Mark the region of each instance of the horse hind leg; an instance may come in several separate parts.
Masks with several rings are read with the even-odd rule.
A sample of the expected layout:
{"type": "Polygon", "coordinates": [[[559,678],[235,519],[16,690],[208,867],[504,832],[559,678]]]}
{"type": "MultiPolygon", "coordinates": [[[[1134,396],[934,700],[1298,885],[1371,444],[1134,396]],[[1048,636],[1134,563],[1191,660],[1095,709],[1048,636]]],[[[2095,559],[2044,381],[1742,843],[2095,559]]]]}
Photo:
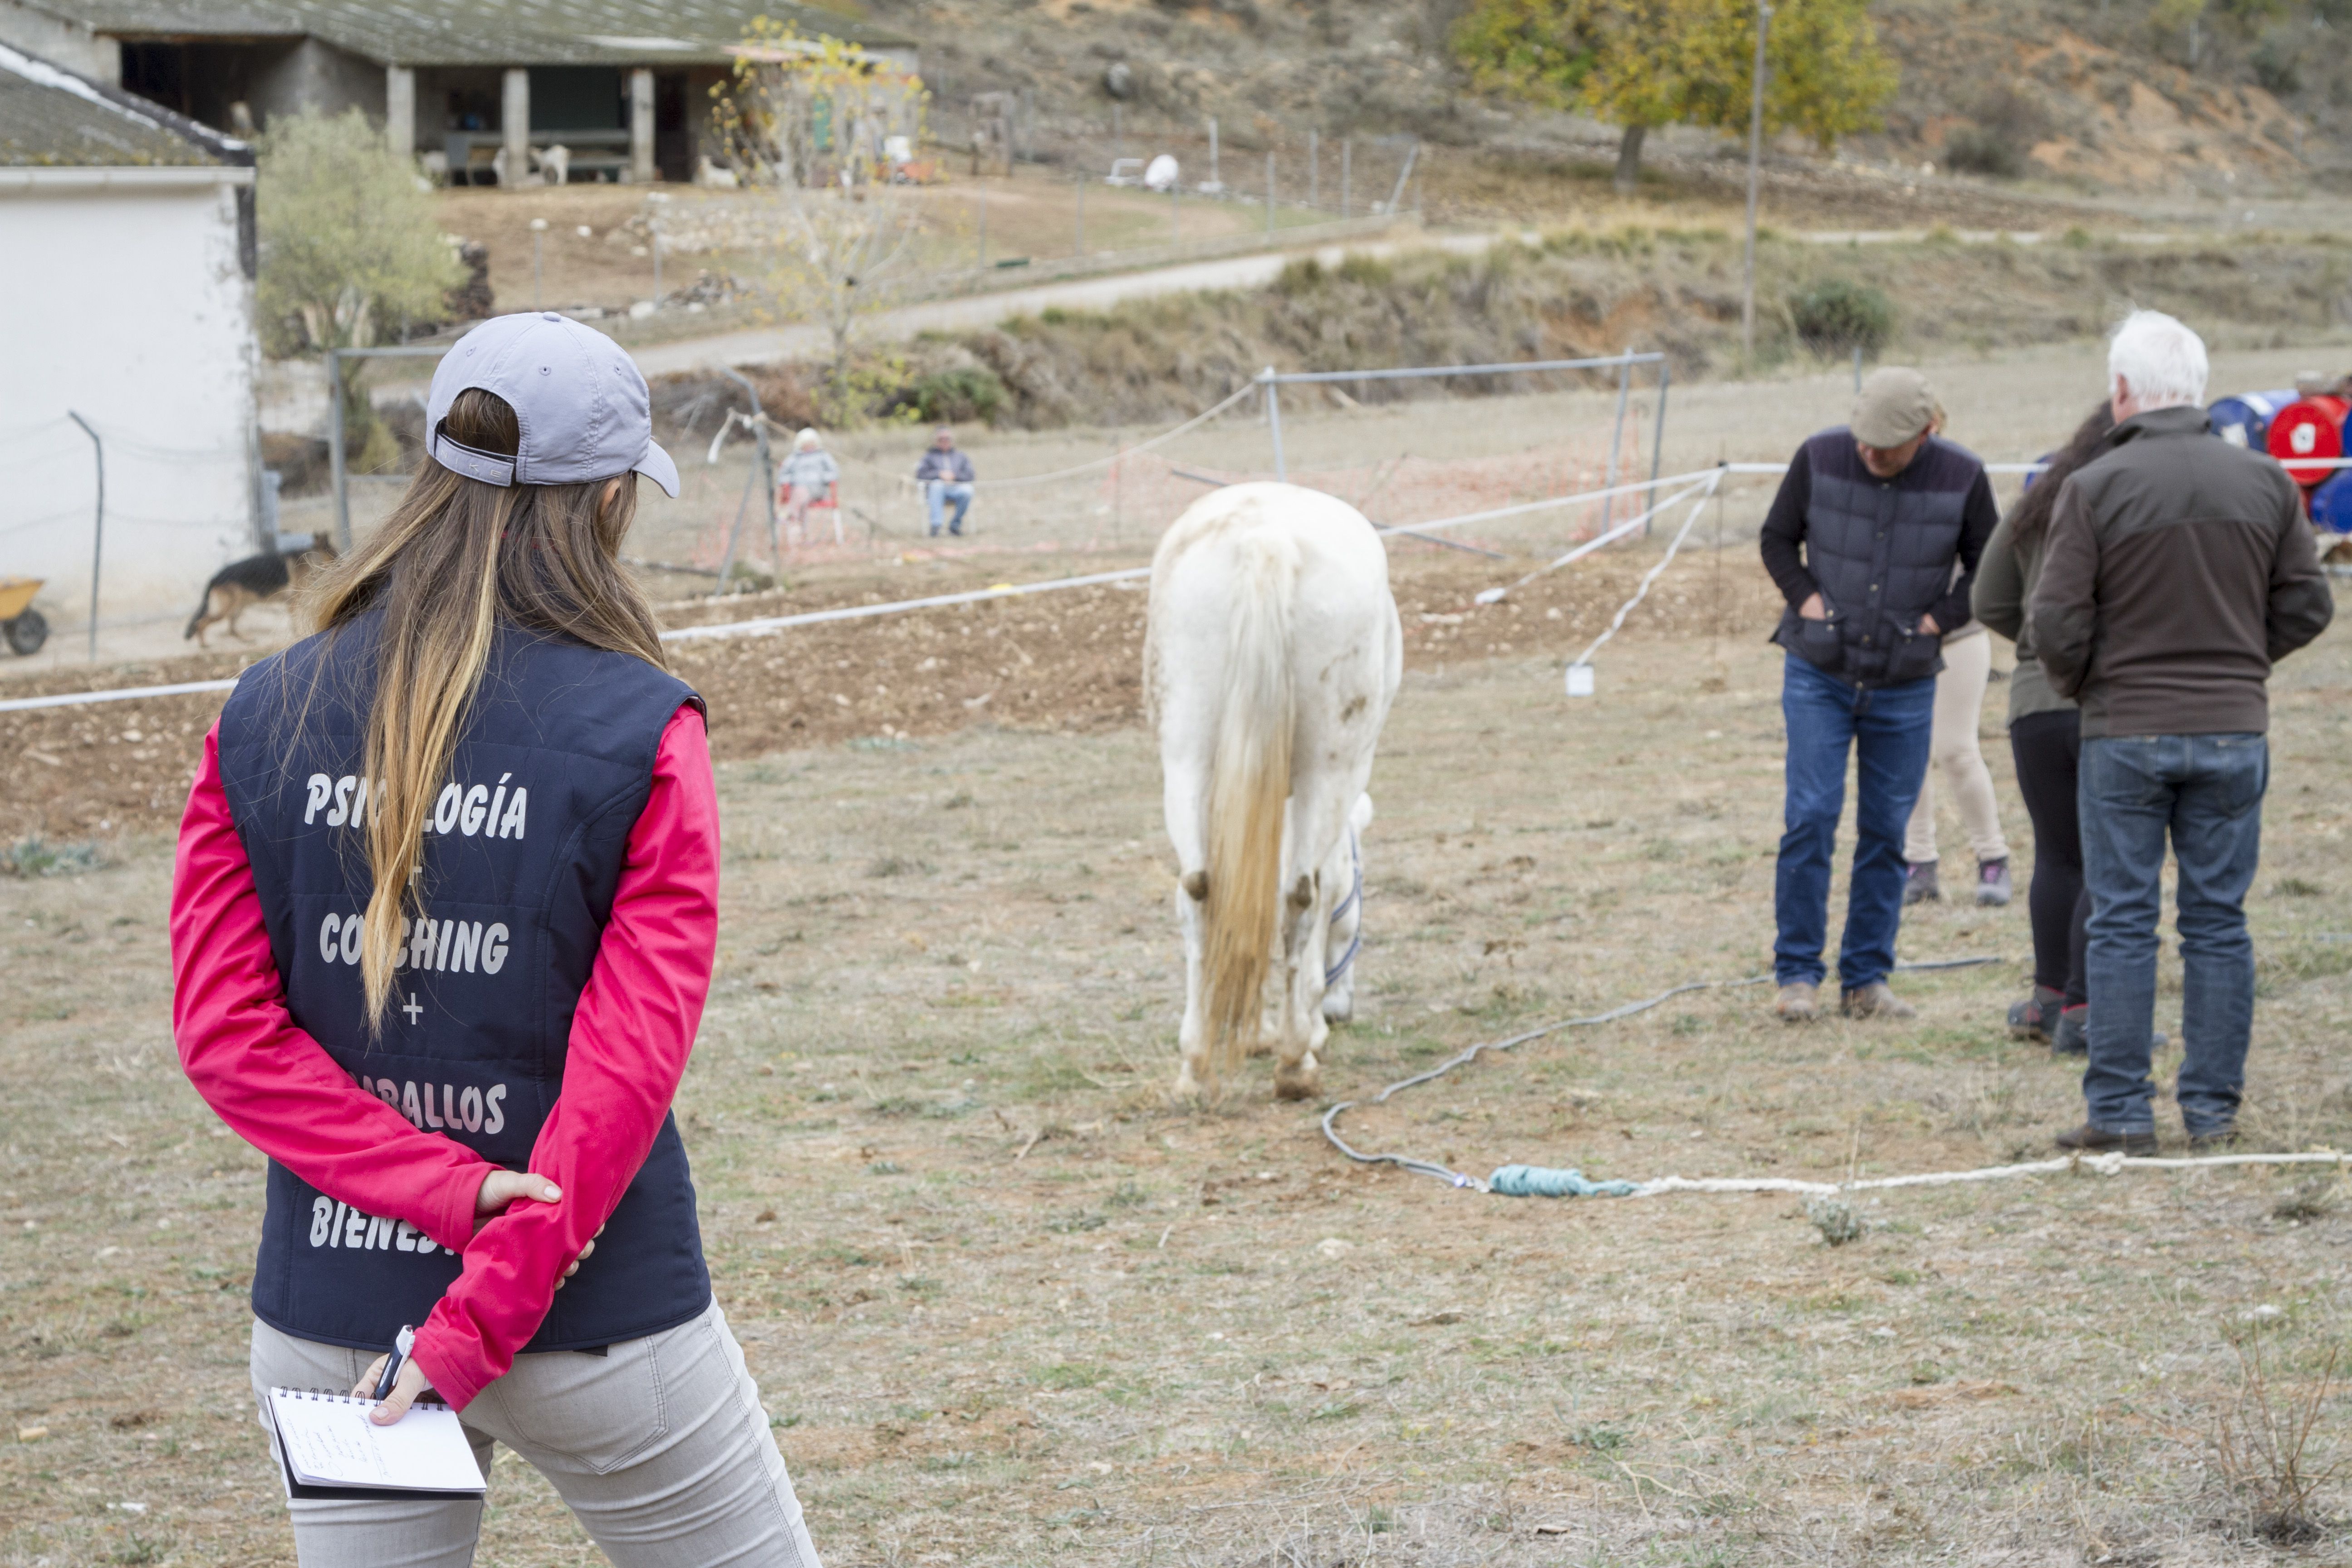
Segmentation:
{"type": "Polygon", "coordinates": [[[1319,1090],[1319,1051],[1329,1032],[1320,1012],[1326,946],[1324,928],[1333,895],[1318,868],[1303,862],[1305,853],[1297,845],[1321,845],[1336,817],[1318,805],[1299,811],[1299,803],[1315,798],[1310,789],[1294,795],[1292,864],[1286,867],[1288,885],[1284,902],[1284,945],[1276,1087],[1276,1098],[1286,1100],[1310,1099],[1319,1090]]]}
{"type": "Polygon", "coordinates": [[[1214,1080],[1204,995],[1204,912],[1207,895],[1205,799],[1206,784],[1203,767],[1177,756],[1162,761],[1166,775],[1164,801],[1165,824],[1179,865],[1179,885],[1174,897],[1185,955],[1185,1005],[1179,1038],[1180,1064],[1172,1092],[1180,1100],[1197,1100],[1204,1097],[1214,1080]]]}
{"type": "Polygon", "coordinates": [[[1205,1096],[1211,1075],[1203,1006],[1202,906],[1206,889],[1205,873],[1196,871],[1184,878],[1175,897],[1185,951],[1186,985],[1185,1007],[1179,1037],[1180,1065],[1172,1093],[1178,1100],[1199,1100],[1205,1096]]]}

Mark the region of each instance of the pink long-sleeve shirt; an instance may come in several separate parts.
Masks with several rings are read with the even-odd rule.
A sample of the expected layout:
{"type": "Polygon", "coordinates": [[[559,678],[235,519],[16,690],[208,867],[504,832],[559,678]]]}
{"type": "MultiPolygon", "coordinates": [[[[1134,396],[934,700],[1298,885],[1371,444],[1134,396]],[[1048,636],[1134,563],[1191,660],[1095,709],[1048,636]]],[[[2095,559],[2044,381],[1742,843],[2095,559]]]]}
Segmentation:
{"type": "Polygon", "coordinates": [[[690,705],[673,714],[658,746],[648,797],[632,831],[602,944],[572,1024],[562,1089],[535,1143],[529,1168],[558,1184],[559,1202],[520,1201],[477,1226],[475,1196],[494,1166],[450,1138],[413,1126],[397,1110],[361,1088],[289,1015],[249,864],[219,777],[217,725],[207,736],[179,837],[172,908],[175,1039],[191,1084],[234,1131],[320,1192],[366,1212],[403,1220],[462,1254],[462,1269],[417,1332],[414,1354],[438,1394],[460,1410],[505,1371],[544,1319],[560,1278],[611,1215],[648,1154],[678,1088],[707,996],[716,946],[719,839],[715,789],[703,719],[690,705]]]}

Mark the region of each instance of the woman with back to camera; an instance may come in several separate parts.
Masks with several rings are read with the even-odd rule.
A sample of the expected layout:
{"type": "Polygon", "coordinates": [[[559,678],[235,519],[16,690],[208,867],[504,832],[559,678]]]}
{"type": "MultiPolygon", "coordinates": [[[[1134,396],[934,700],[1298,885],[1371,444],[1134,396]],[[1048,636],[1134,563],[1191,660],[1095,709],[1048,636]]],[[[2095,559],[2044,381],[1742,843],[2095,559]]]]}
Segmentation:
{"type": "MultiPolygon", "coordinates": [[[[701,700],[667,671],[651,611],[615,563],[643,473],[677,494],[675,465],[652,440],[646,382],[612,340],[551,313],[494,319],[455,344],[433,377],[425,467],[393,516],[317,589],[317,634],[245,673],[207,740],[183,826],[173,901],[176,1039],[191,1082],[232,1129],[269,1156],[250,1362],[253,1388],[334,1386],[371,1396],[396,1334],[414,1324],[414,1349],[371,1419],[394,1424],[428,1387],[457,1410],[487,1477],[493,1439],[539,1468],[618,1565],[817,1565],[754,1383],[709,1287],[686,1154],[670,1110],[707,996],[715,947],[719,837],[701,700]]],[[[289,1502],[304,1568],[471,1562],[481,1501],[401,1499],[289,1502]]]]}
{"type": "Polygon", "coordinates": [[[2046,1042],[2062,1054],[2087,1053],[2084,960],[2090,898],[2084,884],[2076,801],[2080,743],[2078,707],[2052,688],[2039,663],[2024,611],[2038,580],[2057,495],[2066,478],[2104,451],[2115,417],[2103,401],[2085,419],[1997,526],[1980,559],[1970,604],[1976,620],[2016,642],[2017,666],[2010,683],[2008,729],[2019,788],[2034,829],[2035,853],[2028,900],[2034,953],[2033,994],[2011,1009],[2010,1025],[2020,1037],[2046,1042]]]}

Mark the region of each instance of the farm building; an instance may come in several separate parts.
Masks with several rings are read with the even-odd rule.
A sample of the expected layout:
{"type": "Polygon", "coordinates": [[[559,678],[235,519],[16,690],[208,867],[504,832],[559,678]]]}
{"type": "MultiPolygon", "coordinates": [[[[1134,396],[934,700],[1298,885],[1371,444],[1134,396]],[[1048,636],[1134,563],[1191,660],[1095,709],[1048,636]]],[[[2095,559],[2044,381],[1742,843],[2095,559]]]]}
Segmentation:
{"type": "Polygon", "coordinates": [[[0,47],[0,221],[8,234],[9,289],[0,319],[11,374],[0,380],[0,455],[9,481],[0,494],[0,575],[47,580],[36,605],[78,651],[88,619],[102,482],[104,509],[99,616],[101,626],[133,624],[184,613],[209,575],[226,561],[250,552],[256,541],[253,153],[241,143],[111,87],[103,87],[16,50],[0,47]]]}
{"type": "Polygon", "coordinates": [[[558,7],[513,0],[415,0],[397,8],[329,0],[0,0],[0,40],[155,101],[226,132],[266,125],[270,115],[306,106],[334,113],[354,106],[384,123],[393,146],[446,165],[453,181],[488,181],[501,149],[511,171],[530,169],[529,149],[560,143],[569,149],[572,177],[686,181],[702,158],[711,88],[726,79],[750,19],[763,15],[807,37],[829,36],[857,47],[886,70],[914,75],[918,54],[912,38],[828,10],[746,0],[583,0],[558,7]]]}

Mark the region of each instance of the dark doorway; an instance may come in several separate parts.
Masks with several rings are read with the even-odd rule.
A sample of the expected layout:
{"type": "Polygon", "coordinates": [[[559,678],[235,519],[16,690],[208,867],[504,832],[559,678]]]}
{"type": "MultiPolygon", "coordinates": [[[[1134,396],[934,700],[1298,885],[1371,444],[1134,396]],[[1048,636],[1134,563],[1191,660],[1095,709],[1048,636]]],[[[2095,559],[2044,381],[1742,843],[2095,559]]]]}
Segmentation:
{"type": "Polygon", "coordinates": [[[691,180],[693,173],[693,143],[688,123],[688,79],[684,72],[661,72],[655,75],[655,161],[662,180],[683,183],[691,180]]]}
{"type": "Polygon", "coordinates": [[[530,130],[541,131],[614,130],[626,127],[622,72],[616,68],[532,68],[530,72],[530,130]]]}

